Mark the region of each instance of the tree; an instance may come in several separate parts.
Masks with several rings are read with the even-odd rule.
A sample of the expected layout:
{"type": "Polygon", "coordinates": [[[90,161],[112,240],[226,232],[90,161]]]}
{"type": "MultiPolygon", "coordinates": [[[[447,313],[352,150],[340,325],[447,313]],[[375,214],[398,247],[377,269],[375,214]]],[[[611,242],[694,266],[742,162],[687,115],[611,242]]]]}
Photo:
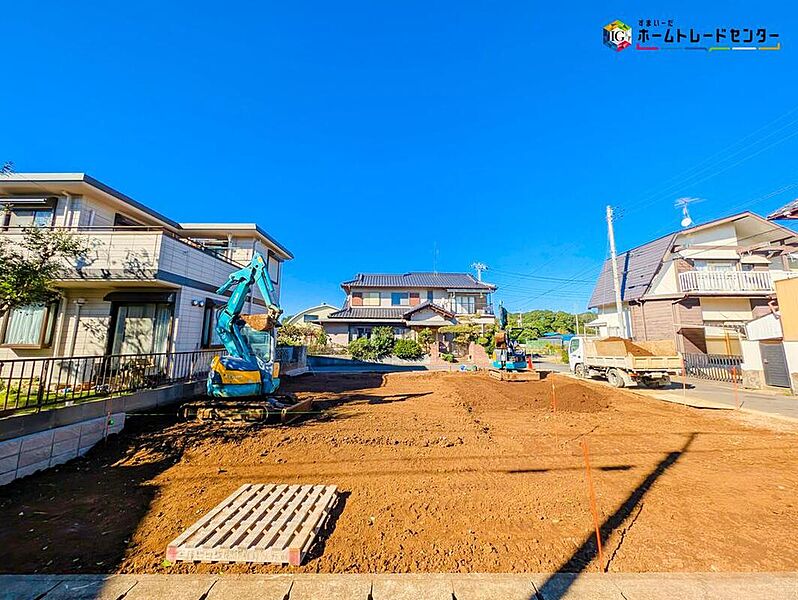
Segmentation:
{"type": "Polygon", "coordinates": [[[65,274],[67,262],[84,257],[89,248],[86,240],[65,231],[34,227],[23,229],[22,241],[16,242],[5,238],[0,241],[0,312],[23,306],[49,304],[57,300],[61,295],[55,287],[55,282],[65,274]]]}
{"type": "MultiPolygon", "coordinates": [[[[576,332],[576,315],[563,311],[539,310],[533,310],[522,313],[512,313],[508,314],[508,326],[512,328],[518,327],[520,314],[522,330],[518,333],[517,337],[522,343],[542,336],[547,333],[556,333],[567,334],[576,332]]],[[[582,325],[595,319],[597,315],[591,312],[579,314],[580,331],[582,325]]]]}
{"type": "Polygon", "coordinates": [[[436,339],[436,335],[431,328],[424,328],[417,333],[417,341],[423,348],[428,350],[432,344],[436,339]]]}
{"type": "Polygon", "coordinates": [[[390,355],[393,351],[395,341],[392,327],[382,326],[373,328],[371,333],[370,342],[374,358],[381,359],[390,355]]]}

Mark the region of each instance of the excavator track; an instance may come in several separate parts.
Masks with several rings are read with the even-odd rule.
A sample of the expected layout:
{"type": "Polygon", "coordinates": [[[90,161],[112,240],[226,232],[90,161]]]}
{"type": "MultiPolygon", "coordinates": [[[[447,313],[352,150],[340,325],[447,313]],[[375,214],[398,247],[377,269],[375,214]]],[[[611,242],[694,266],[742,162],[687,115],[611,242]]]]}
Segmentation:
{"type": "Polygon", "coordinates": [[[190,402],[180,406],[179,415],[185,419],[196,419],[200,421],[218,421],[234,423],[271,422],[289,423],[299,418],[313,409],[312,398],[299,401],[291,395],[276,395],[261,399],[243,400],[229,400],[210,398],[190,402]]]}

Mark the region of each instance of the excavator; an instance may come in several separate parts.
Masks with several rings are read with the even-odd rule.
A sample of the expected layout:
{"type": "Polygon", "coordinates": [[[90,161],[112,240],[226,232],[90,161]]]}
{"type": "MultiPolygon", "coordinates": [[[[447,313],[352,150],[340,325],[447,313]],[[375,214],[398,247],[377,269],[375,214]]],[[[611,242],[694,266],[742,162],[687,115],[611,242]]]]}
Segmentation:
{"type": "Polygon", "coordinates": [[[279,363],[276,358],[276,329],[282,310],[277,303],[275,290],[268,273],[266,261],[260,253],[255,251],[249,265],[233,272],[216,293],[222,295],[231,292],[230,298],[217,315],[215,329],[228,354],[224,356],[216,356],[212,359],[207,379],[207,395],[214,400],[191,403],[183,406],[183,416],[204,419],[249,420],[264,420],[278,414],[281,421],[287,422],[311,407],[311,399],[298,403],[290,396],[276,396],[280,384],[279,363]],[[268,306],[263,314],[242,315],[243,308],[255,285],[268,306]]]}
{"type": "Polygon", "coordinates": [[[540,379],[540,373],[532,367],[531,359],[517,340],[512,337],[513,332],[521,328],[508,328],[508,312],[500,303],[497,323],[499,329],[494,336],[494,355],[489,375],[503,381],[534,381],[540,379]]]}

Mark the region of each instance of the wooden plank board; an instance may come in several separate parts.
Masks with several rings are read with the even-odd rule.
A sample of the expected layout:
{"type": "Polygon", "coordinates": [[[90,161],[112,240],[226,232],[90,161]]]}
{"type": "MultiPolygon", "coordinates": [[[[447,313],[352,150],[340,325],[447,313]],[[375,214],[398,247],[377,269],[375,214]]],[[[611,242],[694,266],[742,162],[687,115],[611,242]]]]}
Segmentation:
{"type": "Polygon", "coordinates": [[[244,484],[167,546],[166,556],[169,561],[237,562],[270,563],[300,565],[337,500],[337,487],[329,485],[304,485],[244,484]]]}

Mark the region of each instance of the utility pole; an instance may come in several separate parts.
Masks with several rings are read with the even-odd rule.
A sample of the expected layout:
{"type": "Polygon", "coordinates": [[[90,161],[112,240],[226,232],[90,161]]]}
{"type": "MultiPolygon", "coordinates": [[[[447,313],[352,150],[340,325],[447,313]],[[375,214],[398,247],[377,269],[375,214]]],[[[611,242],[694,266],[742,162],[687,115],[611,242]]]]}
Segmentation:
{"type": "Polygon", "coordinates": [[[487,265],[481,262],[472,263],[471,267],[475,269],[477,274],[477,280],[482,283],[482,271],[488,269],[487,265]]]}
{"type": "Polygon", "coordinates": [[[578,337],[579,333],[579,317],[578,313],[575,313],[575,326],[576,334],[578,337]]]}
{"type": "Polygon", "coordinates": [[[619,322],[620,337],[627,338],[625,318],[623,311],[619,274],[613,224],[613,209],[609,204],[606,208],[606,216],[610,249],[615,297],[616,310],[619,322]]]}

